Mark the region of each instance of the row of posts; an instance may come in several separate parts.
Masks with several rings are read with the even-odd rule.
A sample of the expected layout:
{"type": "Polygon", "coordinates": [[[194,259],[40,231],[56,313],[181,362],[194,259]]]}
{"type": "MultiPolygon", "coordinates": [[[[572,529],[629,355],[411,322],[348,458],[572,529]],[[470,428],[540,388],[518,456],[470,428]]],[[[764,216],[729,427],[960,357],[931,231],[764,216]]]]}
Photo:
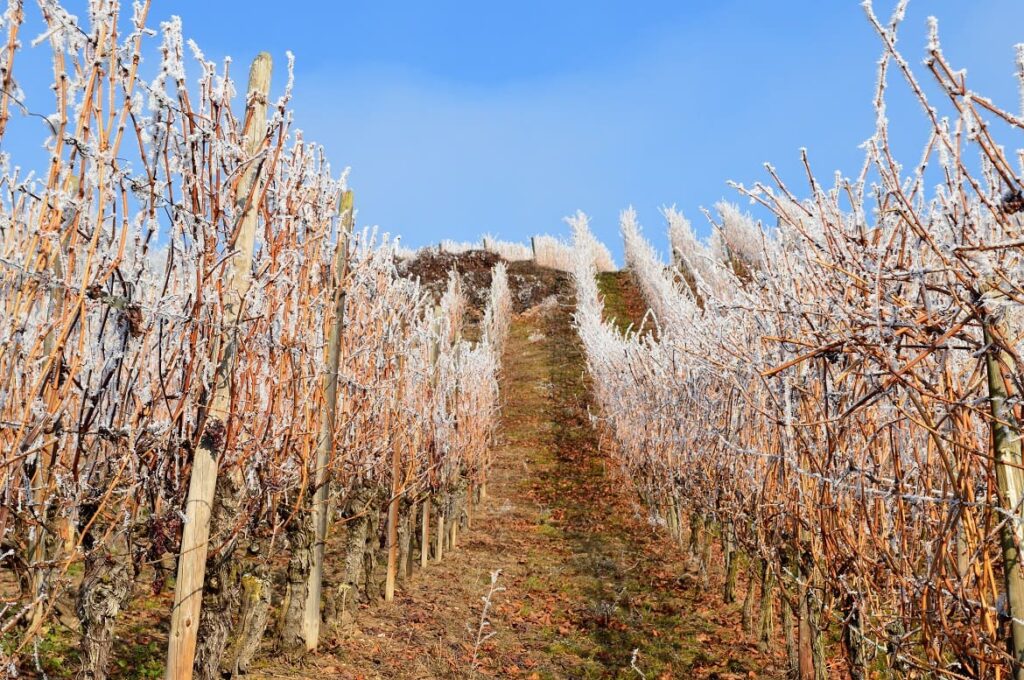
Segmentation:
{"type": "MultiPolygon", "coordinates": [[[[166,675],[167,680],[192,680],[211,531],[211,515],[219,473],[216,452],[201,444],[196,450],[189,485],[168,647],[166,675]]],[[[325,405],[321,415],[314,476],[313,524],[316,533],[301,629],[309,652],[317,647],[321,623],[320,605],[323,591],[324,549],[328,526],[329,463],[334,444],[338,383],[346,295],[344,283],[348,273],[349,238],[352,232],[354,199],[351,191],[342,192],[339,207],[340,221],[334,267],[334,319],[329,331],[326,372],[323,385],[325,405]]],[[[262,162],[248,162],[236,189],[235,202],[240,218],[235,247],[226,266],[224,309],[226,327],[215,340],[214,349],[222,357],[216,368],[206,425],[218,420],[224,424],[231,417],[231,377],[235,366],[245,297],[252,283],[252,267],[258,220],[258,199],[265,181],[261,175],[262,162]]],[[[252,63],[249,76],[243,146],[247,158],[256,159],[267,151],[267,111],[272,63],[270,55],[262,52],[252,63]]],[[[399,558],[399,506],[405,493],[400,442],[396,442],[392,454],[392,487],[388,510],[387,542],[388,554],[385,600],[393,601],[399,558]]],[[[426,567],[429,560],[431,498],[421,499],[421,567],[426,567]]],[[[435,560],[440,562],[444,553],[446,518],[443,509],[438,508],[434,550],[435,560]]],[[[451,522],[447,535],[450,549],[457,545],[458,521],[451,522]]],[[[432,365],[436,367],[440,351],[440,337],[431,348],[432,365]]],[[[435,369],[434,388],[438,384],[435,369]]]]}

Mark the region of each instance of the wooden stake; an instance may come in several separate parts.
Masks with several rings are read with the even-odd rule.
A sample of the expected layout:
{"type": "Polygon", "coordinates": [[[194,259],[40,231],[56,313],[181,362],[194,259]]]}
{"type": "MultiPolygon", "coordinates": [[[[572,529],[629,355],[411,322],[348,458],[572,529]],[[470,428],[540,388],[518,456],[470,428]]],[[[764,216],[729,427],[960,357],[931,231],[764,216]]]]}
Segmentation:
{"type": "Polygon", "coordinates": [[[400,450],[397,443],[393,446],[392,467],[393,480],[392,485],[392,496],[389,503],[388,512],[387,541],[388,555],[384,599],[389,602],[393,600],[394,596],[398,564],[398,538],[399,506],[402,493],[400,487],[400,450]]]}
{"type": "MultiPolygon", "coordinates": [[[[1024,680],[1024,615],[1024,575],[1022,569],[1020,550],[1024,542],[1024,518],[1021,513],[1024,499],[1024,475],[1020,426],[1010,398],[1017,396],[1012,377],[1014,362],[1013,356],[998,345],[997,341],[1012,345],[1015,340],[1004,319],[996,317],[990,305],[986,305],[987,316],[983,321],[984,339],[987,349],[985,356],[992,421],[991,426],[996,475],[1000,499],[1008,517],[1001,530],[1001,546],[1004,564],[1003,569],[1009,612],[1011,616],[1011,642],[1015,660],[1013,676],[1017,680],[1024,680]]],[[[998,291],[986,291],[987,296],[998,291]]]]}
{"type": "Polygon", "coordinates": [[[327,372],[324,377],[324,401],[320,422],[315,475],[315,492],[312,515],[316,534],[311,566],[307,584],[302,626],[302,633],[307,651],[313,651],[317,648],[321,619],[321,608],[324,555],[328,518],[328,502],[330,479],[328,469],[334,443],[333,437],[336,419],[338,377],[346,295],[345,283],[348,273],[348,256],[349,238],[354,225],[354,195],[350,189],[342,193],[339,207],[340,223],[335,261],[334,319],[329,334],[328,343],[327,372]]]}
{"type": "Polygon", "coordinates": [[[185,511],[185,519],[178,568],[168,647],[166,680],[188,680],[192,679],[209,544],[211,510],[213,505],[218,473],[218,460],[230,411],[231,379],[237,351],[238,333],[233,326],[241,319],[242,301],[250,286],[252,261],[258,217],[257,195],[261,161],[255,158],[265,140],[267,109],[272,62],[269,54],[261,53],[254,60],[250,70],[248,93],[248,112],[243,149],[250,160],[245,167],[235,199],[242,212],[233,254],[226,270],[226,294],[224,300],[224,322],[230,326],[220,334],[226,346],[215,372],[213,392],[209,403],[204,435],[195,451],[185,511]]]}
{"type": "Polygon", "coordinates": [[[443,548],[445,532],[445,517],[443,512],[439,508],[437,516],[437,531],[435,543],[435,561],[440,563],[443,557],[443,548]]]}
{"type": "Polygon", "coordinates": [[[423,501],[421,515],[421,545],[420,564],[421,568],[426,568],[429,559],[430,519],[431,496],[428,494],[423,501]]]}
{"type": "Polygon", "coordinates": [[[389,602],[393,600],[394,596],[398,564],[398,515],[399,497],[393,490],[393,495],[389,503],[387,535],[388,555],[384,599],[389,602]]]}

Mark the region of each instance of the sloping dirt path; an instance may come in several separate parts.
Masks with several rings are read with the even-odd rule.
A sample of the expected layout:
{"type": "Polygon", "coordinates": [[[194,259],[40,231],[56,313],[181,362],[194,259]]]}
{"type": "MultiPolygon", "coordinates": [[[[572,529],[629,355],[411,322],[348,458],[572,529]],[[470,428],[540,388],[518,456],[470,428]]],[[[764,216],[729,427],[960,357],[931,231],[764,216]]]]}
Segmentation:
{"type": "MultiPolygon", "coordinates": [[[[759,654],[740,632],[740,613],[685,577],[686,558],[674,544],[651,526],[602,451],[589,419],[590,402],[584,360],[571,323],[572,301],[566,289],[559,296],[515,318],[502,379],[504,409],[487,502],[477,512],[454,554],[418,573],[401,588],[393,604],[375,603],[358,611],[354,626],[337,634],[301,668],[256,671],[264,677],[428,678],[716,678],[783,677],[778,659],[759,654]],[[490,586],[492,572],[501,570],[496,583],[504,589],[491,596],[485,640],[477,646],[484,597],[490,586]]],[[[604,278],[601,282],[611,308],[621,304],[620,315],[635,314],[635,291],[623,290],[625,278],[604,278]]]]}

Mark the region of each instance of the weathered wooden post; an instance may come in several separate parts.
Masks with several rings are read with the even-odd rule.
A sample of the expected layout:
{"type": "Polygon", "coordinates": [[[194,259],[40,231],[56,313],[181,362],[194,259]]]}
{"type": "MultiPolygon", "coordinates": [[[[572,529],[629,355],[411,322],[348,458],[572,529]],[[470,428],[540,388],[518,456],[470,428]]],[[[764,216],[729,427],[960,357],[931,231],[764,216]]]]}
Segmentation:
{"type": "Polygon", "coordinates": [[[421,569],[426,567],[429,559],[430,542],[430,516],[431,496],[428,492],[425,496],[422,502],[421,519],[421,540],[420,563],[421,569]]]}
{"type": "Polygon", "coordinates": [[[236,325],[241,317],[243,299],[249,289],[258,215],[259,171],[264,163],[257,158],[266,137],[267,109],[272,63],[269,53],[260,53],[252,63],[249,77],[246,124],[243,145],[248,160],[236,191],[235,202],[242,213],[232,254],[226,269],[224,305],[224,321],[227,327],[220,332],[224,350],[215,372],[213,389],[209,403],[204,434],[195,451],[185,511],[185,519],[179,559],[168,647],[166,678],[170,680],[190,680],[193,672],[210,534],[210,521],[218,475],[218,457],[222,452],[223,436],[230,413],[231,379],[237,353],[238,334],[236,325]]]}
{"type": "Polygon", "coordinates": [[[439,563],[441,562],[443,557],[445,530],[445,514],[443,509],[439,505],[437,513],[437,529],[435,541],[435,561],[439,563]]]}
{"type": "Polygon", "coordinates": [[[321,413],[315,475],[315,493],[312,514],[316,536],[306,593],[302,629],[303,636],[308,652],[317,648],[321,618],[320,607],[321,603],[325,544],[327,532],[330,477],[328,467],[333,450],[337,405],[337,392],[346,295],[346,281],[348,274],[348,258],[349,238],[354,225],[354,196],[351,190],[342,192],[339,209],[340,219],[335,264],[334,318],[329,333],[328,341],[327,372],[324,377],[324,406],[321,413]]]}
{"type": "Polygon", "coordinates": [[[457,546],[458,530],[460,519],[460,509],[456,506],[453,515],[450,528],[449,544],[450,550],[454,550],[457,546]]]}
{"type": "Polygon", "coordinates": [[[1014,679],[1024,680],[1024,581],[1020,551],[1024,541],[1024,518],[1022,514],[1022,501],[1024,497],[1024,474],[1020,425],[1010,398],[1018,398],[1013,380],[1014,356],[1003,348],[1015,344],[1017,337],[1001,310],[994,309],[993,301],[1003,297],[995,286],[986,286],[983,295],[985,317],[983,321],[984,340],[986,348],[985,357],[992,422],[991,427],[996,476],[1000,500],[1008,516],[1001,529],[1001,547],[1004,563],[1003,568],[1008,608],[1011,619],[1011,640],[1014,656],[1014,679]]]}
{"type": "MultiPolygon", "coordinates": [[[[392,444],[392,475],[391,496],[388,509],[387,543],[388,555],[384,599],[389,602],[393,601],[397,574],[399,549],[398,542],[399,507],[403,493],[401,461],[401,435],[392,444]]],[[[397,371],[400,385],[405,366],[404,355],[399,355],[397,371]]],[[[396,409],[400,408],[401,392],[401,387],[396,396],[396,409]]]]}

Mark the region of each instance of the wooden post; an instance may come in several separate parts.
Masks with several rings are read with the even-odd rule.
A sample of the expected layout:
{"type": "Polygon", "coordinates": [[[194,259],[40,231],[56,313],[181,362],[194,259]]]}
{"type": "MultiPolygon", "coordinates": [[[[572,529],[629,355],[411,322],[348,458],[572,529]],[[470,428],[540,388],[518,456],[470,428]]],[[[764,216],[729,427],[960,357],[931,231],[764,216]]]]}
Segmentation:
{"type": "Polygon", "coordinates": [[[445,514],[439,507],[437,515],[437,530],[435,544],[435,561],[439,563],[442,561],[445,532],[445,514]]]}
{"type": "Polygon", "coordinates": [[[957,575],[964,580],[967,576],[969,568],[970,553],[967,539],[965,522],[963,519],[963,514],[961,514],[960,524],[957,530],[957,575]]]}
{"type": "Polygon", "coordinates": [[[423,500],[421,514],[421,545],[420,564],[421,568],[426,568],[429,558],[430,542],[430,517],[431,497],[428,493],[423,500]]]}
{"type": "Polygon", "coordinates": [[[231,380],[237,351],[238,335],[235,325],[241,319],[242,301],[249,289],[258,215],[259,171],[263,162],[255,158],[261,149],[266,135],[267,104],[272,64],[270,54],[260,53],[253,62],[250,71],[247,101],[248,113],[243,145],[248,161],[238,185],[235,200],[242,213],[232,256],[226,270],[224,305],[224,323],[228,325],[221,333],[225,349],[215,372],[213,389],[208,408],[204,435],[195,451],[185,511],[185,519],[179,559],[168,647],[166,680],[188,680],[192,678],[206,569],[211,515],[218,475],[218,462],[230,408],[231,380]]]}
{"type": "Polygon", "coordinates": [[[400,492],[396,492],[393,483],[392,496],[389,503],[388,514],[387,536],[388,556],[384,597],[385,601],[389,602],[393,600],[394,596],[398,564],[398,514],[400,498],[400,492]]]}
{"type": "Polygon", "coordinates": [[[1024,517],[1021,512],[1024,499],[1024,475],[1020,426],[1010,399],[1017,397],[1012,376],[1014,365],[1013,355],[1000,347],[1014,344],[1017,338],[1011,332],[1005,319],[998,316],[988,303],[992,297],[1002,296],[992,287],[984,293],[990,299],[985,303],[986,317],[983,322],[986,366],[992,419],[991,427],[997,484],[1001,503],[1008,516],[1001,529],[1001,546],[1004,564],[1003,568],[1008,607],[1011,618],[1011,642],[1015,661],[1013,675],[1016,680],[1024,680],[1024,613],[1024,575],[1022,571],[1020,550],[1024,542],[1024,517]]]}
{"type": "Polygon", "coordinates": [[[328,517],[328,502],[330,479],[328,468],[334,445],[333,437],[336,419],[338,377],[346,295],[345,283],[348,275],[348,256],[349,238],[354,225],[354,196],[351,190],[342,192],[339,208],[340,220],[335,258],[334,318],[329,333],[328,342],[327,371],[323,378],[324,401],[320,422],[315,474],[315,493],[313,507],[313,524],[316,534],[307,586],[302,625],[302,633],[307,651],[312,651],[317,648],[321,619],[321,608],[324,556],[328,517]]]}
{"type": "Polygon", "coordinates": [[[537,256],[536,237],[530,237],[531,249],[534,263],[538,262],[537,261],[537,256]]]}
{"type": "MultiPolygon", "coordinates": [[[[394,599],[394,595],[398,563],[398,529],[400,504],[403,493],[401,475],[401,438],[400,434],[392,444],[392,474],[391,497],[388,509],[387,543],[388,549],[388,555],[384,599],[389,602],[394,599]]],[[[398,355],[398,376],[399,382],[404,371],[404,355],[398,355]]],[[[401,387],[395,397],[397,401],[402,398],[401,387]]],[[[401,407],[396,402],[396,409],[401,407]]]]}

